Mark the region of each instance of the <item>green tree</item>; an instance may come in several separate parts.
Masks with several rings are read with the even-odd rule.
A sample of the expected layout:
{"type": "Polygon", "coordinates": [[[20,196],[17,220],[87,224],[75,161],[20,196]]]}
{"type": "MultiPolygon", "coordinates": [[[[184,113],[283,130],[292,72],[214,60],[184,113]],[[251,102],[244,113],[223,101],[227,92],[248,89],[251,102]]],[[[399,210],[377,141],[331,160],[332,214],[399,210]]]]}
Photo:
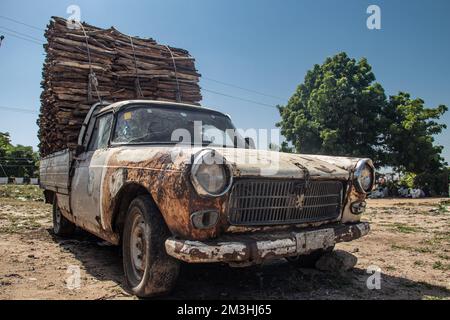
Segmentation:
{"type": "Polygon", "coordinates": [[[32,177],[37,176],[39,158],[37,152],[33,151],[32,147],[28,146],[18,145],[14,146],[11,142],[9,133],[0,133],[0,176],[15,177],[32,177]]]}
{"type": "Polygon", "coordinates": [[[8,176],[7,167],[5,167],[6,163],[6,158],[9,151],[12,147],[12,146],[9,133],[7,131],[6,133],[0,132],[0,176],[8,176]]]}
{"type": "Polygon", "coordinates": [[[7,131],[6,133],[0,132],[0,158],[4,158],[6,155],[6,154],[8,151],[12,146],[9,133],[7,131]]]}
{"type": "MultiPolygon", "coordinates": [[[[317,154],[326,154],[344,156],[350,156],[369,157],[378,162],[381,145],[380,116],[385,105],[386,98],[384,90],[380,84],[375,82],[375,77],[369,64],[364,58],[357,61],[348,57],[346,53],[340,53],[328,59],[321,65],[315,65],[312,70],[308,71],[302,84],[300,84],[286,106],[279,106],[281,121],[276,125],[281,128],[281,132],[294,147],[297,152],[317,154]]],[[[283,144],[282,149],[287,148],[287,144],[283,144]]]]}
{"type": "Polygon", "coordinates": [[[408,93],[401,92],[398,94],[390,97],[383,114],[383,141],[385,148],[383,161],[385,165],[393,167],[402,172],[408,172],[416,174],[426,173],[436,173],[442,171],[446,165],[441,155],[443,147],[435,144],[433,136],[442,132],[447,126],[436,122],[448,109],[445,105],[441,105],[435,108],[425,108],[423,99],[412,99],[408,93]]]}

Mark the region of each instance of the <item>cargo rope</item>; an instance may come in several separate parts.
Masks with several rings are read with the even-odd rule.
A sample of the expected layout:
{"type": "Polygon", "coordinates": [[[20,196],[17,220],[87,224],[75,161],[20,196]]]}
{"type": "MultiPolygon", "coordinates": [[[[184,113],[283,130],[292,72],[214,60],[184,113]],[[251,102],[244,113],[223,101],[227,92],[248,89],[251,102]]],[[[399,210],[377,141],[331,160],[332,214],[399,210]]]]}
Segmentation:
{"type": "Polygon", "coordinates": [[[140,79],[138,73],[137,59],[136,58],[135,50],[132,37],[130,36],[129,36],[133,53],[135,68],[136,75],[135,84],[135,88],[137,97],[144,97],[140,83],[140,79]]]}
{"type": "Polygon", "coordinates": [[[177,102],[181,102],[181,96],[179,82],[178,78],[177,71],[176,63],[174,58],[173,53],[169,47],[170,46],[165,45],[165,46],[169,52],[170,53],[173,64],[175,75],[176,82],[177,86],[177,90],[176,97],[177,102]]]}
{"type": "Polygon", "coordinates": [[[85,38],[86,45],[90,72],[88,78],[88,100],[91,101],[92,99],[92,86],[94,86],[99,102],[102,102],[98,89],[98,80],[94,71],[93,72],[91,57],[88,40],[88,36],[86,32],[82,23],[78,24],[80,25],[83,31],[85,38]]]}

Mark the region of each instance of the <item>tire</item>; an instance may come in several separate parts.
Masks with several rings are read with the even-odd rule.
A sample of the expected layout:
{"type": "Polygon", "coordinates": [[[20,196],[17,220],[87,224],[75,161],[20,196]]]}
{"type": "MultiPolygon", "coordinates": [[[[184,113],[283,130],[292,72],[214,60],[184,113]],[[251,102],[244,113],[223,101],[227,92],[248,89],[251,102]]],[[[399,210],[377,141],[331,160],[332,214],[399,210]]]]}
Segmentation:
{"type": "Polygon", "coordinates": [[[155,207],[148,196],[139,196],[132,201],[129,207],[122,236],[123,264],[126,282],[131,293],[139,297],[149,297],[166,294],[173,288],[177,279],[179,272],[179,261],[168,255],[165,249],[165,240],[172,235],[166,225],[160,213],[155,207]]]}
{"type": "Polygon", "coordinates": [[[321,249],[314,251],[311,253],[307,255],[300,255],[296,257],[290,257],[286,258],[288,261],[296,267],[301,268],[315,268],[316,262],[325,254],[333,251],[334,250],[334,246],[326,249],[321,249]]]}
{"type": "Polygon", "coordinates": [[[76,227],[73,223],[64,217],[61,212],[57,203],[57,197],[55,193],[53,201],[53,231],[55,235],[63,237],[68,237],[72,235],[75,231],[76,227]]]}

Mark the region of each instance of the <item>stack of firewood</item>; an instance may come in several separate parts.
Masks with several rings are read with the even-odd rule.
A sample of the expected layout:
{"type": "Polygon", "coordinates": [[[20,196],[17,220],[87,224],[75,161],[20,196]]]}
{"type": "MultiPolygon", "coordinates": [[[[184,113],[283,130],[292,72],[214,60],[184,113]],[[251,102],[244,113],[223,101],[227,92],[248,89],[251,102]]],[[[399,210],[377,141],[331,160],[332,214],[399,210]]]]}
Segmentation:
{"type": "Polygon", "coordinates": [[[41,157],[68,147],[72,148],[76,146],[79,131],[82,123],[91,106],[100,100],[110,102],[131,99],[141,99],[160,100],[198,104],[201,99],[199,80],[200,76],[195,68],[194,60],[187,51],[158,44],[152,39],[145,39],[127,36],[114,29],[100,29],[87,24],[79,25],[68,25],[65,19],[53,17],[45,33],[48,42],[45,46],[46,54],[43,73],[40,116],[38,121],[41,157]]]}

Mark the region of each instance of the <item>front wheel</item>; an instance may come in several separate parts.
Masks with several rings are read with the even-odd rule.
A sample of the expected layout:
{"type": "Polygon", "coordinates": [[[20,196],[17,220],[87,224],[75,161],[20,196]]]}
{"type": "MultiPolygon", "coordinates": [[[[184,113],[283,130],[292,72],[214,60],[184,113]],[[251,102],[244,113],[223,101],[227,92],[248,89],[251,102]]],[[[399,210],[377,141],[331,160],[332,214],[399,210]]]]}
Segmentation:
{"type": "Polygon", "coordinates": [[[53,204],[53,213],[52,211],[53,219],[53,231],[55,235],[63,237],[67,237],[71,235],[75,232],[76,226],[70,221],[63,216],[60,209],[58,205],[57,198],[56,194],[54,195],[53,204]]]}
{"type": "Polygon", "coordinates": [[[126,281],[131,292],[139,297],[148,297],[168,293],[174,285],[178,276],[179,270],[179,262],[167,254],[165,248],[165,240],[171,235],[160,213],[155,207],[148,196],[139,196],[131,202],[127,214],[124,227],[122,244],[123,248],[123,263],[126,281]]]}

